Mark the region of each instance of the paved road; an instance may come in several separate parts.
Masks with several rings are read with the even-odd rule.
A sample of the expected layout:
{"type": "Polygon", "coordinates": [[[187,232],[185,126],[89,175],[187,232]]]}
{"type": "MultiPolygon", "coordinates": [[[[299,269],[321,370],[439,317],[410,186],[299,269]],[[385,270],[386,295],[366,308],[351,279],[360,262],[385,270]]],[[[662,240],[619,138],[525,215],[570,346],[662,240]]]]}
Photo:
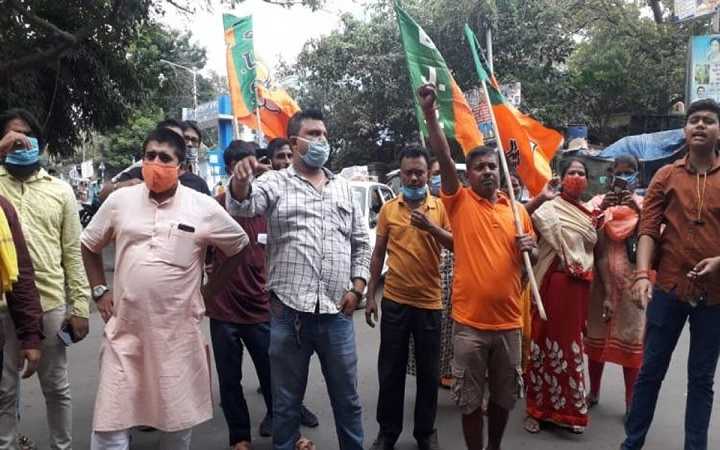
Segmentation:
{"type": "MultiPolygon", "coordinates": [[[[623,434],[621,419],[624,412],[623,399],[622,372],[618,367],[610,366],[607,371],[600,405],[592,411],[591,425],[585,435],[578,436],[559,430],[543,432],[532,437],[521,429],[523,409],[520,403],[511,417],[504,449],[547,449],[558,450],[584,448],[596,450],[617,449],[623,434]]],[[[74,421],[75,449],[88,449],[94,396],[97,382],[97,360],[102,321],[97,313],[93,313],[91,319],[91,334],[86,340],[70,348],[71,379],[74,399],[74,421]]],[[[665,383],[654,425],[646,449],[682,449],[682,415],[684,410],[688,337],[686,332],[680,343],[665,383]]],[[[364,323],[362,312],[357,312],[355,319],[359,357],[359,386],[362,400],[367,447],[379,429],[374,418],[377,399],[376,357],[379,340],[378,331],[369,329],[364,323]]],[[[319,449],[337,449],[331,410],[317,360],[314,358],[305,402],[320,416],[321,427],[306,432],[316,442],[319,449]]],[[[36,379],[23,383],[21,430],[34,438],[42,450],[48,448],[42,396],[36,379]]],[[[448,391],[441,389],[437,424],[442,445],[445,450],[464,449],[458,413],[454,407],[448,391]]],[[[193,449],[227,449],[227,436],[222,411],[216,406],[214,419],[196,428],[193,438],[193,449]]],[[[256,391],[258,383],[250,362],[246,359],[244,386],[255,431],[265,412],[261,397],[256,391]]],[[[412,433],[411,414],[415,387],[414,378],[409,377],[406,395],[406,410],[405,431],[397,446],[398,450],[415,449],[412,433]]],[[[720,448],[720,411],[716,411],[711,427],[710,449],[720,448]]],[[[154,448],[154,434],[135,434],[133,449],[149,450],[154,448]]],[[[271,448],[269,439],[259,438],[255,442],[255,449],[262,450],[271,448]]]]}

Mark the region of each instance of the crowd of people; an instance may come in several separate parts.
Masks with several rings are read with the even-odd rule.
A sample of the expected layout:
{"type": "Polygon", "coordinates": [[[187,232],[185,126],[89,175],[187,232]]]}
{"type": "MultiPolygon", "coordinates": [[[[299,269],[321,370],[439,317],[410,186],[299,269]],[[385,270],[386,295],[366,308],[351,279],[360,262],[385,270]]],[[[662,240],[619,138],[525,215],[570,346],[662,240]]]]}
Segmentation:
{"type": "Polygon", "coordinates": [[[522,180],[513,173],[505,180],[496,148],[481,146],[466,154],[467,180],[461,180],[437,116],[435,86],[424,85],[417,95],[428,129],[430,151],[416,145],[399,152],[401,192],[379,211],[374,249],[348,181],[324,168],[331,151],[323,115],[314,109],[298,112],[289,122],[286,139],[271,140],[265,153],[252,142],[233,141],[223,153],[229,180],[214,196],[193,170],[193,155],[203,136],[194,124],[168,120],[158,123],[142,143],[143,163],[121,174],[101,191],[102,206],[83,230],[72,189],[40,167],[39,156],[45,145],[40,125],[30,113],[16,108],[0,115],[0,269],[3,372],[0,381],[0,450],[25,446],[17,431],[20,380],[37,373],[45,399],[51,449],[72,448],[72,405],[66,347],[88,335],[90,301],[94,302],[104,324],[91,439],[91,450],[130,449],[130,430],[157,431],[160,450],[189,449],[193,427],[212,418],[211,364],[201,325],[207,315],[229,445],[234,450],[252,449],[252,427],[242,385],[245,348],[256,370],[266,410],[258,434],[272,438],[274,450],[315,449],[300,427],[320,425],[316,416],[304,404],[311,357],[318,356],[333,412],[339,449],[363,450],[364,441],[353,314],[365,297],[367,325],[379,324],[377,421],[380,429],[370,449],[392,450],[402,432],[407,372],[417,376],[413,435],[420,450],[441,449],[435,424],[439,386],[449,386],[462,418],[463,437],[469,450],[500,450],[510,412],[519,398],[526,398],[525,431],[536,434],[550,424],[583,434],[592,407],[599,402],[604,364],[613,362],[623,367],[626,391],[625,450],[641,449],[651,424],[662,382],[685,321],[691,322],[684,449],[706,450],[713,400],[713,381],[720,350],[720,243],[715,236],[720,228],[720,105],[709,99],[689,105],[685,127],[688,155],[656,172],[644,197],[640,195],[639,162],[630,155],[615,159],[605,193],[588,199],[589,170],[580,159],[560,160],[559,178],[551,180],[539,195],[521,204],[510,199],[523,197],[522,180]],[[522,254],[532,258],[547,321],[533,302],[522,254]],[[113,283],[105,278],[103,250],[113,244],[115,251],[113,283]]]}

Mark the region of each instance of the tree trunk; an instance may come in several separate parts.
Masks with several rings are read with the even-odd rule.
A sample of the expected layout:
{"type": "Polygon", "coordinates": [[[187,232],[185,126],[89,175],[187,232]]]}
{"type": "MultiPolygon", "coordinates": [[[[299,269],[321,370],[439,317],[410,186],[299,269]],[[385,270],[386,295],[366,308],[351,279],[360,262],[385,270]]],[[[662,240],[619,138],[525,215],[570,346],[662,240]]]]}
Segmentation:
{"type": "Polygon", "coordinates": [[[663,23],[663,16],[662,9],[661,0],[648,0],[648,4],[653,11],[654,21],[658,24],[663,23]]]}

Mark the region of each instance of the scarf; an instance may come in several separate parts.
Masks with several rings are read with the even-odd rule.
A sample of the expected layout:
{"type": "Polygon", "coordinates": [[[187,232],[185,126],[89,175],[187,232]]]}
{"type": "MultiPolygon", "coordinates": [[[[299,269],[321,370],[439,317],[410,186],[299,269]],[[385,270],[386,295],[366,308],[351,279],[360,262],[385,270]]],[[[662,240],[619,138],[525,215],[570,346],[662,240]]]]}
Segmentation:
{"type": "Polygon", "coordinates": [[[7,218],[3,210],[0,208],[0,281],[3,292],[11,292],[14,283],[18,281],[19,271],[16,250],[7,218]]]}
{"type": "MultiPolygon", "coordinates": [[[[623,205],[610,207],[603,211],[598,211],[604,197],[603,194],[592,199],[591,204],[595,207],[601,221],[600,229],[604,230],[607,235],[611,240],[620,242],[625,240],[633,234],[639,221],[639,215],[635,209],[623,205]]],[[[639,208],[642,208],[643,198],[633,193],[633,200],[639,208]]]]}
{"type": "Polygon", "coordinates": [[[592,277],[594,258],[593,250],[597,239],[597,235],[592,218],[592,214],[582,206],[574,204],[561,197],[546,202],[536,210],[532,217],[535,230],[542,238],[540,242],[538,260],[535,266],[535,273],[536,279],[542,281],[556,257],[560,258],[562,268],[571,276],[590,281],[592,277]]]}

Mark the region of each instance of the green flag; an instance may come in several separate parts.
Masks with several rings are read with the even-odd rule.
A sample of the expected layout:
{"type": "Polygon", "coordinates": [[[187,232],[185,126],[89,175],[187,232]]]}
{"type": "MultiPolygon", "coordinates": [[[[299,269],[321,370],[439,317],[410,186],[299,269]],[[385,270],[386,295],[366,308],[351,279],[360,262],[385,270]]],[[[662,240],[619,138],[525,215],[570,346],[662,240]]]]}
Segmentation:
{"type": "Polygon", "coordinates": [[[248,16],[240,18],[229,14],[223,14],[223,19],[225,38],[227,48],[226,52],[228,79],[233,112],[236,117],[240,118],[252,115],[257,107],[257,98],[255,86],[256,76],[256,62],[254,53],[252,17],[248,16]]]}
{"type": "Polygon", "coordinates": [[[446,136],[456,140],[466,153],[470,151],[483,143],[483,139],[471,110],[462,92],[452,76],[442,56],[425,31],[395,2],[395,11],[400,30],[412,87],[413,94],[420,130],[426,137],[428,133],[416,92],[424,84],[431,83],[436,86],[439,121],[446,136]]]}

